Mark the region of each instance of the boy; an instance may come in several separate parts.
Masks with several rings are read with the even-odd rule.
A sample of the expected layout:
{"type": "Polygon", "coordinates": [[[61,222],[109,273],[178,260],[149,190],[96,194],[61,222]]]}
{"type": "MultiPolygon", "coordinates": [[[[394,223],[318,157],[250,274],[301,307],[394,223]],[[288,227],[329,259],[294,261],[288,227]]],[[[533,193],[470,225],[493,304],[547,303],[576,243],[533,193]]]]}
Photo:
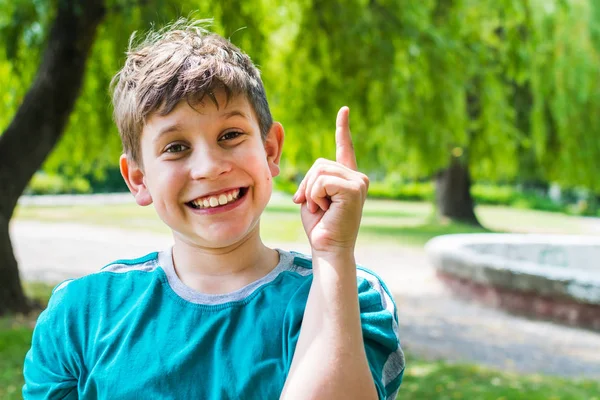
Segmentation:
{"type": "Polygon", "coordinates": [[[341,108],[336,121],[337,161],[318,160],[306,175],[293,199],[301,208],[301,218],[312,249],[312,257],[268,248],[259,237],[259,220],[272,192],[272,178],[278,175],[284,134],[281,124],[273,122],[259,73],[248,57],[228,41],[195,25],[179,23],[164,31],[148,35],[146,41],[129,53],[124,67],[113,80],[114,117],[122,137],[124,152],[120,160],[121,172],[138,205],[154,205],[159,216],[173,231],[174,247],[133,260],[118,260],[92,275],[62,283],[54,291],[46,312],[41,313],[25,363],[24,398],[181,399],[395,399],[403,375],[404,359],[398,338],[396,310],[387,290],[376,275],[355,266],[354,248],[368,185],[367,177],[357,171],[348,124],[348,107],[341,108]]]}

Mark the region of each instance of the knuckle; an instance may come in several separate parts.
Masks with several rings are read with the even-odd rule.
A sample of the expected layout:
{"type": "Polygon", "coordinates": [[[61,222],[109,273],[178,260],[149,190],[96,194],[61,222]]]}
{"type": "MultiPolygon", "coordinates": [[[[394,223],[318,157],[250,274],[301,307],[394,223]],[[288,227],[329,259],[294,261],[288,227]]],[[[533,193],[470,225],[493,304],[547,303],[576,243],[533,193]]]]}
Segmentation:
{"type": "Polygon", "coordinates": [[[362,178],[363,178],[363,181],[368,184],[370,180],[369,181],[369,177],[366,174],[362,173],[360,173],[362,178]]]}
{"type": "Polygon", "coordinates": [[[370,182],[368,176],[362,173],[360,173],[360,177],[363,183],[365,188],[368,189],[370,182]]]}
{"type": "Polygon", "coordinates": [[[326,172],[326,166],[323,164],[319,164],[316,168],[316,172],[320,175],[326,172]]]}
{"type": "Polygon", "coordinates": [[[363,185],[361,182],[357,181],[353,181],[350,185],[350,190],[354,193],[358,194],[362,194],[363,190],[363,185]]]}
{"type": "Polygon", "coordinates": [[[311,193],[314,195],[319,191],[321,186],[323,185],[322,178],[321,176],[320,176],[316,178],[311,188],[311,193]]]}

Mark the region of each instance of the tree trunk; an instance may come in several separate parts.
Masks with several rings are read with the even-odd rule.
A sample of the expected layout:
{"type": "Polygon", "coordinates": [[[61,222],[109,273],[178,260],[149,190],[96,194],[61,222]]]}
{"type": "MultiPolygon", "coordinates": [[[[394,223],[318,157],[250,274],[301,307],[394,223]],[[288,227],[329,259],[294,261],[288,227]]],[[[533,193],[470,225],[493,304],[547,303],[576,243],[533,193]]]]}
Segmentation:
{"type": "Polygon", "coordinates": [[[37,75],[10,125],[0,138],[0,313],[27,311],[30,306],[23,293],[19,277],[18,268],[10,241],[8,226],[18,200],[33,175],[41,166],[60,138],[79,94],[84,75],[86,62],[95,38],[96,31],[105,14],[104,0],[62,0],[58,2],[56,18],[50,31],[47,43],[37,75]]]}
{"type": "Polygon", "coordinates": [[[474,212],[474,202],[470,192],[471,184],[470,174],[467,166],[462,164],[458,159],[453,158],[449,167],[439,172],[436,177],[436,203],[439,215],[452,220],[473,225],[481,226],[474,212]]]}
{"type": "Polygon", "coordinates": [[[25,313],[29,311],[31,303],[26,298],[22,289],[17,267],[17,262],[14,256],[8,229],[8,220],[4,219],[0,215],[0,267],[0,282],[3,282],[0,286],[0,315],[10,312],[13,313],[18,312],[25,313]]]}

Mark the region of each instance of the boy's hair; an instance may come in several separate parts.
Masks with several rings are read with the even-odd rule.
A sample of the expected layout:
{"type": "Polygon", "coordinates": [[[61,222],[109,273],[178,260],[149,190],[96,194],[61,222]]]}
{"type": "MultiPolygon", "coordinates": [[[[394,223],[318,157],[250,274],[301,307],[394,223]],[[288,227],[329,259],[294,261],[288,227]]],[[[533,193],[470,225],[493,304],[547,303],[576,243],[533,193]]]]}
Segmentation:
{"type": "Polygon", "coordinates": [[[201,26],[207,21],[191,22],[181,19],[163,29],[149,32],[141,43],[133,45],[135,32],[131,38],[124,67],[116,74],[111,83],[114,109],[113,116],[119,131],[125,153],[141,166],[141,156],[139,150],[141,133],[147,117],[154,112],[166,115],[171,112],[180,101],[185,100],[191,103],[202,100],[206,95],[219,107],[213,92],[224,89],[228,101],[231,96],[244,95],[252,106],[256,115],[263,140],[264,141],[273,122],[260,74],[249,57],[229,41],[218,35],[211,33],[201,26]]]}

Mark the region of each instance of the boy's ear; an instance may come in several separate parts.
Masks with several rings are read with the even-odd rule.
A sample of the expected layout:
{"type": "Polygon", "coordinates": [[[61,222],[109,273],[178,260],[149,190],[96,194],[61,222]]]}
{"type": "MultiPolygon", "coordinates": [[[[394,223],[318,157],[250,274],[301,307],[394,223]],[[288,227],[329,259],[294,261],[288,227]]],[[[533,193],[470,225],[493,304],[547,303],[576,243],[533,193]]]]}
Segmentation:
{"type": "Polygon", "coordinates": [[[278,122],[274,122],[272,125],[270,130],[265,141],[265,149],[267,157],[267,160],[271,174],[274,177],[278,176],[280,172],[280,168],[279,166],[282,150],[284,139],[284,130],[282,125],[278,122]]]}
{"type": "Polygon", "coordinates": [[[130,191],[133,195],[138,205],[145,206],[150,205],[153,201],[146,185],[143,170],[132,160],[125,154],[122,154],[120,158],[120,171],[130,191]]]}

